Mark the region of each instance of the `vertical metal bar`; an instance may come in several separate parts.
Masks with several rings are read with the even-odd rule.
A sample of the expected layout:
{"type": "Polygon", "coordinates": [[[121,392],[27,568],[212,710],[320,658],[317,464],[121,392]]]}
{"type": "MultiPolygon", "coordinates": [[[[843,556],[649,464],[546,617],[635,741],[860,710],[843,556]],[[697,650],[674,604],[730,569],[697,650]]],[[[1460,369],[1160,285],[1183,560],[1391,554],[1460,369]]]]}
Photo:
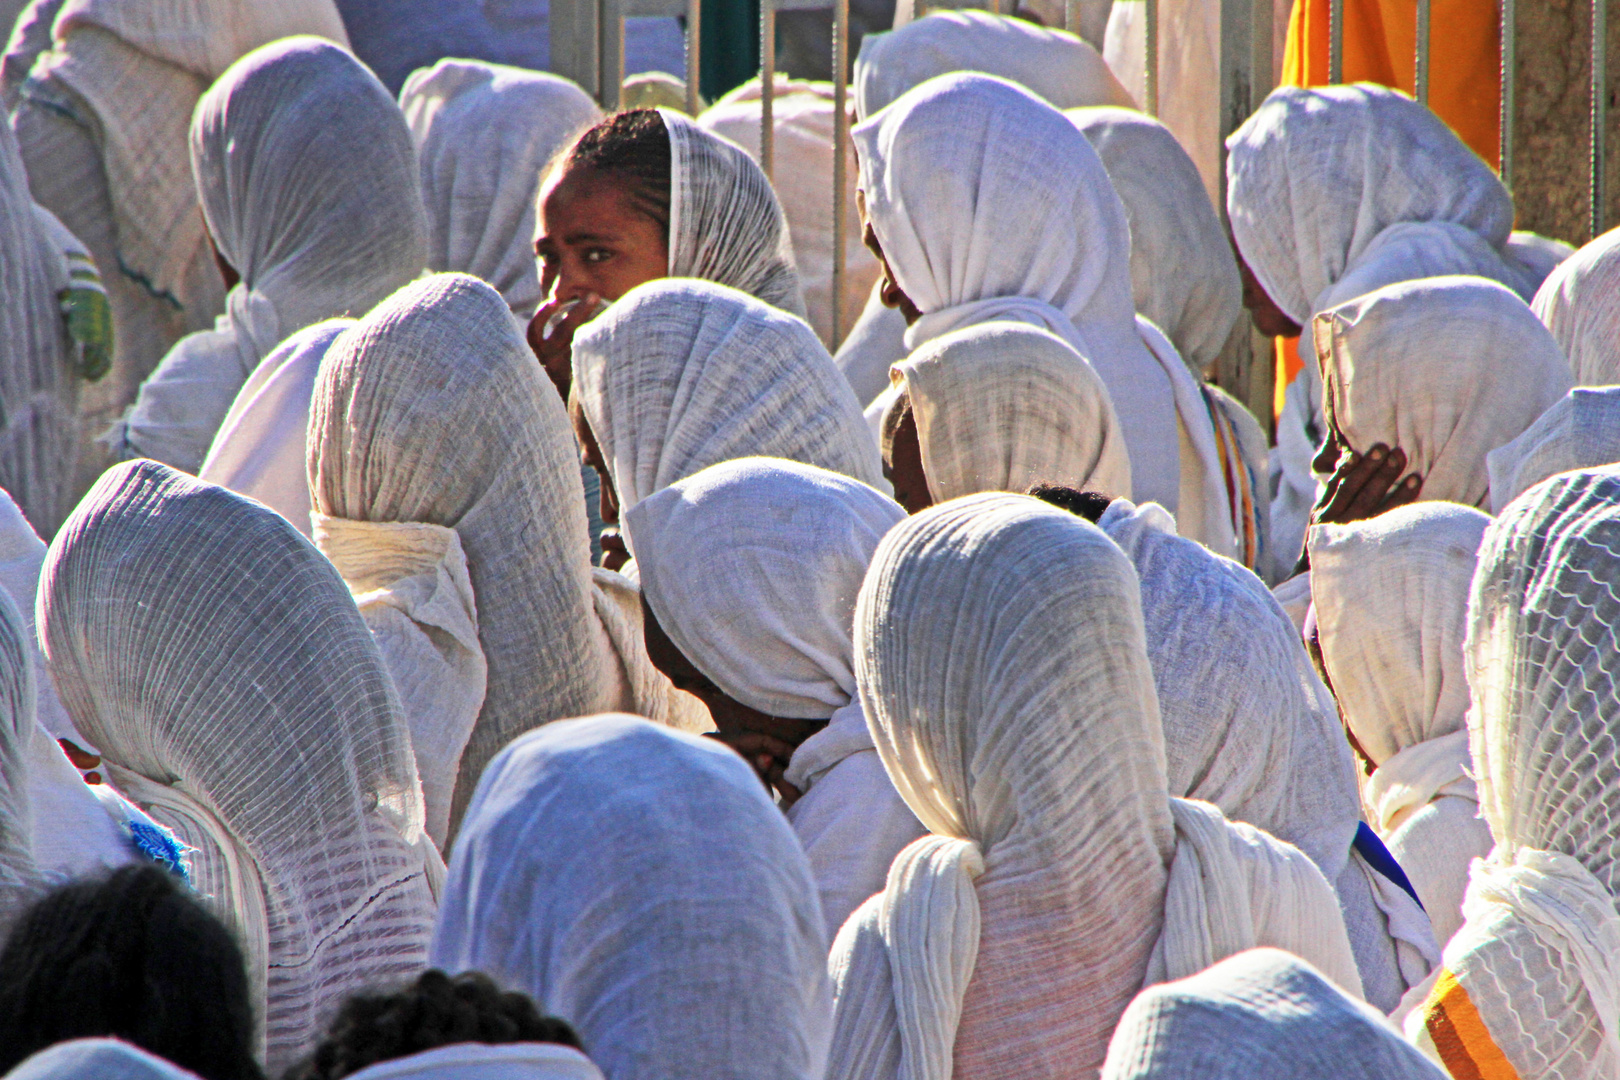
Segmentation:
{"type": "Polygon", "coordinates": [[[688,0],[687,9],[686,52],[686,110],[689,116],[697,116],[700,105],[701,57],[701,0],[688,0]]]}
{"type": "Polygon", "coordinates": [[[760,165],[768,179],[773,179],[774,153],[774,85],[776,61],[775,48],[775,13],[774,0],[760,0],[761,102],[760,165]]]}
{"type": "Polygon", "coordinates": [[[1516,57],[1516,0],[1501,0],[1501,100],[1499,116],[1499,170],[1502,181],[1511,193],[1513,186],[1514,154],[1515,143],[1517,62],[1516,57]]]}
{"type": "Polygon", "coordinates": [[[1329,7],[1329,84],[1340,84],[1343,80],[1344,0],[1330,0],[1329,7]]]}
{"type": "Polygon", "coordinates": [[[603,109],[609,112],[616,111],[621,106],[624,75],[624,0],[601,0],[600,31],[599,41],[601,52],[600,64],[601,82],[599,98],[603,109]]]}
{"type": "Polygon", "coordinates": [[[1427,106],[1429,93],[1431,44],[1431,0],[1417,0],[1416,50],[1414,76],[1414,95],[1419,103],[1427,106]]]}
{"type": "Polygon", "coordinates": [[[550,70],[572,80],[600,102],[600,54],[599,31],[600,5],[598,0],[552,0],[549,22],[550,70]]]}
{"type": "Polygon", "coordinates": [[[1145,110],[1150,115],[1157,116],[1159,111],[1158,18],[1158,0],[1144,0],[1145,15],[1144,38],[1144,65],[1145,110]]]}
{"type": "Polygon", "coordinates": [[[1592,0],[1590,183],[1590,235],[1595,238],[1605,231],[1607,202],[1606,197],[1606,139],[1608,120],[1607,8],[1609,0],[1592,0]]]}
{"type": "Polygon", "coordinates": [[[1064,17],[1064,29],[1070,33],[1080,35],[1082,18],[1080,0],[1065,0],[1064,17]]]}
{"type": "Polygon", "coordinates": [[[834,88],[833,236],[831,349],[836,350],[843,337],[842,301],[845,270],[846,221],[845,192],[847,181],[846,157],[850,143],[847,91],[849,32],[849,0],[833,0],[833,57],[832,72],[834,88]]]}

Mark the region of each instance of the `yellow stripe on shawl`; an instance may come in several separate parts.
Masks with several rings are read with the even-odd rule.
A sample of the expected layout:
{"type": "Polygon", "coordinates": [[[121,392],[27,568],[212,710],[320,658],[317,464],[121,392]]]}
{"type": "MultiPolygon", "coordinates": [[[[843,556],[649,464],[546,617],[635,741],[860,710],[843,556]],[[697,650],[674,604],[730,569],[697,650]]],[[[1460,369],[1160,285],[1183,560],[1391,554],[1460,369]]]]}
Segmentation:
{"type": "Polygon", "coordinates": [[[1464,988],[1449,969],[1443,969],[1423,1007],[1425,1028],[1442,1063],[1455,1080],[1519,1080],[1519,1075],[1494,1042],[1485,1024],[1464,988]]]}

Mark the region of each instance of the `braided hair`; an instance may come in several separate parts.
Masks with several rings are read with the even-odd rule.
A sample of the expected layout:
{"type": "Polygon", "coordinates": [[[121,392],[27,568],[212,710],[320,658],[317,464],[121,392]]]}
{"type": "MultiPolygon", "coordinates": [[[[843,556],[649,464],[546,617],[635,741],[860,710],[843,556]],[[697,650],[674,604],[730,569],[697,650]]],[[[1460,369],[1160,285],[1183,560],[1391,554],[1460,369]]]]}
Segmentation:
{"type": "Polygon", "coordinates": [[[610,115],[580,135],[560,163],[563,171],[579,167],[610,175],[625,183],[633,206],[659,225],[667,244],[669,232],[672,180],[672,154],[669,135],[663,120],[656,109],[634,109],[610,115]]]}

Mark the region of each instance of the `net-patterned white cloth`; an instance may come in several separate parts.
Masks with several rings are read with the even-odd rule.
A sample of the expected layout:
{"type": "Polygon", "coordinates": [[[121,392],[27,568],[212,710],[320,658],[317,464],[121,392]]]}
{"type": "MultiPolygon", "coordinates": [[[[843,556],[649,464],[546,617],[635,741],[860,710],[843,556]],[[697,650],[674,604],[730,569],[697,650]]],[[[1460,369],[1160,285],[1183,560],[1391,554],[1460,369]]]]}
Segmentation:
{"type": "Polygon", "coordinates": [[[1514,439],[1487,454],[1491,512],[1498,513],[1527,489],[1560,472],[1593,468],[1620,462],[1620,386],[1587,387],[1578,385],[1514,439]]]}
{"type": "Polygon", "coordinates": [[[1183,357],[1198,372],[1210,368],[1243,317],[1241,281],[1229,241],[1191,158],[1167,127],[1154,118],[1129,109],[1098,107],[1069,110],[1067,114],[1097,151],[1124,206],[1130,227],[1132,292],[1137,312],[1163,330],[1183,357]]]}
{"type": "Polygon", "coordinates": [[[1129,229],[1124,209],[1095,150],[1067,117],[1029,91],[1003,80],[972,73],[932,78],[854,129],[868,216],[897,283],[923,314],[904,335],[909,350],[953,330],[993,320],[1023,321],[1058,334],[1092,364],[1108,388],[1129,451],[1134,499],[1158,502],[1177,514],[1185,532],[1225,553],[1234,549],[1234,532],[1209,409],[1197,381],[1163,333],[1136,315],[1131,293],[1129,229]]]}
{"type": "Polygon", "coordinates": [[[703,1077],[815,1080],[823,1075],[830,1024],[825,938],[809,866],[789,826],[743,759],[723,745],[626,716],[600,716],[557,723],[518,738],[490,763],[468,814],[450,871],[430,961],[446,971],[478,970],[533,997],[541,1012],[569,1021],[608,1080],[656,1080],[703,1077]]]}
{"type": "Polygon", "coordinates": [[[1271,943],[1310,955],[1353,990],[1360,988],[1332,889],[1305,854],[1246,825],[1228,823],[1214,806],[1168,798],[1163,740],[1134,571],[1128,558],[1095,525],[1024,496],[983,493],[931,508],[896,526],[880,545],[861,591],[855,618],[857,681],[873,738],[899,793],[930,832],[896,857],[885,890],[858,908],[837,937],[830,961],[837,998],[830,1078],[1094,1077],[1118,1016],[1147,979],[1179,978],[1245,947],[1271,943]]]}
{"type": "Polygon", "coordinates": [[[787,811],[814,873],[829,940],[860,903],[882,889],[894,856],[924,831],[891,785],[875,749],[856,691],[852,630],[856,597],[878,542],[906,513],[893,500],[856,481],[815,467],[772,458],[746,458],[709,467],[642,500],[626,517],[647,602],[679,651],[731,698],[771,716],[827,720],[827,726],[797,747],[787,778],[805,794],[787,811]]]}
{"type": "Polygon", "coordinates": [[[603,1080],[603,1073],[579,1050],[556,1044],[532,1043],[454,1043],[403,1057],[387,1060],[348,1074],[350,1080],[603,1080]]]}
{"type": "Polygon", "coordinates": [[[199,1080],[194,1074],[128,1043],[113,1038],[84,1038],[58,1043],[31,1056],[6,1074],[6,1080],[138,1080],[199,1080]]]}
{"type": "MultiPolygon", "coordinates": [[[[1620,884],[1620,775],[1614,762],[1615,729],[1620,720],[1616,627],[1620,625],[1620,599],[1614,586],[1620,565],[1620,472],[1596,469],[1553,477],[1517,498],[1486,531],[1470,596],[1466,661],[1473,702],[1467,725],[1482,812],[1497,843],[1489,859],[1474,866],[1464,904],[1465,924],[1446,946],[1445,966],[1466,993],[1496,1049],[1522,1080],[1611,1077],[1620,1072],[1620,920],[1615,900],[1620,884]]],[[[1433,1038],[1424,1010],[1409,1019],[1408,1031],[1433,1038]]]]}
{"type": "Polygon", "coordinates": [[[334,568],[283,519],[260,505],[150,461],[116,465],[92,489],[52,543],[40,584],[39,620],[50,672],[75,723],[99,746],[111,781],[192,847],[192,881],[242,938],[271,1074],[308,1050],[341,1000],[361,988],[407,977],[423,966],[435,908],[430,882],[439,858],[424,834],[421,793],[403,713],[376,646],[334,568]]]}
{"type": "Polygon", "coordinates": [[[379,81],[347,51],[326,41],[301,36],[259,48],[231,66],[199,101],[191,131],[192,161],[204,215],[219,254],[241,275],[214,330],[191,335],[177,343],[141,389],[118,437],[127,456],[149,456],[190,472],[197,469],[240,388],[263,359],[294,332],[326,318],[360,315],[420,273],[426,261],[428,229],[414,149],[400,109],[379,81]]]}
{"type": "Polygon", "coordinates": [[[1186,979],[1145,989],[1125,1012],[1111,1042],[1102,1080],[1315,1080],[1327,1076],[1356,1080],[1444,1080],[1444,1076],[1375,1010],[1345,994],[1308,963],[1277,949],[1262,948],[1241,953],[1186,979]]]}
{"type": "Polygon", "coordinates": [[[527,322],[541,301],[541,288],[533,249],[536,194],[545,165],[581,131],[602,116],[598,106],[574,83],[558,76],[473,60],[445,59],[411,74],[401,91],[400,103],[420,158],[422,191],[430,224],[427,266],[436,271],[462,271],[485,280],[500,292],[515,316],[527,322]]]}
{"type": "Polygon", "coordinates": [[[708,281],[663,279],[636,287],[577,333],[572,350],[574,389],[612,479],[622,513],[652,493],[708,466],[738,457],[773,456],[815,465],[884,489],[881,460],[850,388],[806,323],[739,291],[708,281]]]}
{"type": "MultiPolygon", "coordinates": [[[[308,464],[320,538],[356,594],[390,587],[399,601],[417,574],[437,582],[450,539],[438,533],[403,540],[390,523],[421,523],[454,532],[472,586],[477,634],[488,682],[463,747],[445,730],[433,742],[450,760],[423,765],[424,777],[448,766],[455,776],[448,814],[451,836],[487,762],[516,735],[547,721],[620,706],[620,662],[595,615],[583,497],[574,443],[562,403],[529,352],[498,292],[467,274],[438,274],[403,288],[337,339],[321,364],[310,415],[308,464]],[[417,549],[402,558],[400,543],[417,549]]],[[[427,650],[469,678],[463,641],[451,644],[438,617],[412,603],[400,613],[421,627],[420,656],[430,667],[394,678],[431,692],[444,674],[427,650]]],[[[449,726],[464,721],[434,709],[429,694],[412,726],[449,726]]],[[[390,661],[405,664],[415,652],[390,652],[390,661]]]]}
{"type": "Polygon", "coordinates": [[[787,221],[770,181],[746,151],[675,110],[659,108],[671,147],[671,194],[668,236],[668,276],[679,278],[698,278],[730,286],[784,311],[803,317],[806,311],[787,221]]]}
{"type": "Polygon", "coordinates": [[[1101,377],[1071,345],[1050,332],[1021,322],[998,321],[967,327],[929,341],[891,369],[891,377],[907,396],[915,419],[924,473],[935,503],[982,491],[1022,492],[1039,483],[1056,484],[1120,497],[1131,492],[1131,466],[1118,418],[1101,377]]]}
{"type": "Polygon", "coordinates": [[[1531,305],[1566,353],[1577,386],[1602,386],[1620,383],[1620,284],[1620,228],[1602,234],[1578,250],[1544,279],[1531,305]]]}
{"type": "Polygon", "coordinates": [[[1519,297],[1499,284],[1472,276],[1443,276],[1388,285],[1317,315],[1312,328],[1322,367],[1325,415],[1351,449],[1364,454],[1377,442],[1405,451],[1408,471],[1424,478],[1420,499],[1484,506],[1490,489],[1485,455],[1519,435],[1570,389],[1570,373],[1557,343],[1519,297]]]}
{"type": "Polygon", "coordinates": [[[1464,722],[1470,698],[1462,663],[1468,592],[1480,543],[1490,519],[1477,510],[1449,503],[1421,502],[1361,522],[1313,526],[1308,539],[1312,570],[1310,576],[1321,655],[1345,725],[1376,769],[1362,791],[1370,819],[1422,898],[1438,942],[1445,943],[1461,924],[1461,907],[1470,860],[1487,855],[1492,844],[1488,826],[1480,819],[1464,722]]]}

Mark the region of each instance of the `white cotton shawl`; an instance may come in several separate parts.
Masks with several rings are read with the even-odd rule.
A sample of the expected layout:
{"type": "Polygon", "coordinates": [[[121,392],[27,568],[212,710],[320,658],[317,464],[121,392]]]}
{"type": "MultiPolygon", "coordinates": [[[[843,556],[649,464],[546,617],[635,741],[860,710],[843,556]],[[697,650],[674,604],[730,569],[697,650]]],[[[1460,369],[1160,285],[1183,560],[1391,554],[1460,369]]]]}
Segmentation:
{"type": "Polygon", "coordinates": [[[91,490],[52,544],[39,588],[40,631],[51,673],[74,720],[100,747],[111,781],[192,847],[192,881],[242,938],[268,1072],[277,1073],[310,1048],[334,1007],[360,988],[410,976],[424,963],[434,909],[431,885],[439,858],[423,832],[422,801],[405,720],[380,656],[341,579],[324,558],[277,514],[231,493],[149,461],[117,465],[91,490]]]}
{"type": "Polygon", "coordinates": [[[1186,979],[1144,990],[1125,1012],[1110,1044],[1102,1080],[1317,1080],[1329,1076],[1352,1080],[1443,1080],[1445,1075],[1402,1038],[1377,1011],[1347,995],[1310,964],[1280,950],[1265,948],[1243,952],[1186,979]]]}
{"type": "Polygon", "coordinates": [[[0,593],[0,933],[8,933],[14,920],[34,898],[43,880],[34,856],[35,811],[30,788],[30,766],[36,742],[45,738],[34,717],[34,670],[24,620],[9,598],[0,593]]]}
{"type": "Polygon", "coordinates": [[[703,1077],[769,1080],[818,1080],[825,1065],[829,1023],[826,943],[809,868],[790,828],[748,766],[730,748],[624,715],[559,722],[518,738],[491,762],[470,809],[453,859],[430,962],[448,971],[478,970],[534,999],[541,1012],[570,1022],[608,1080],[658,1080],[703,1077]]]}
{"type": "Polygon", "coordinates": [[[1125,209],[1130,229],[1132,290],[1136,311],[1162,329],[1188,364],[1201,373],[1215,363],[1230,337],[1243,316],[1241,280],[1227,235],[1207,196],[1196,166],[1171,131],[1156,119],[1128,109],[1100,107],[1068,110],[1067,114],[1095,148],[1125,209]]]}
{"type": "Polygon", "coordinates": [[[851,390],[812,331],[802,320],[713,281],[662,279],[636,287],[577,333],[572,350],[574,390],[612,478],[622,513],[654,492],[708,466],[738,457],[773,456],[815,465],[883,490],[882,463],[851,390]]]}
{"type": "Polygon", "coordinates": [[[1002,79],[957,73],[932,79],[854,129],[868,216],[897,283],[923,314],[904,337],[910,350],[954,329],[999,319],[1026,322],[1061,336],[1092,364],[1109,390],[1129,453],[1135,500],[1157,502],[1176,512],[1185,532],[1225,552],[1234,547],[1233,528],[1209,409],[1196,380],[1162,332],[1135,314],[1130,285],[1130,236],[1125,211],[1096,152],[1068,118],[1030,92],[1002,79]]]}
{"type": "Polygon", "coordinates": [[[1498,513],[1527,489],[1560,472],[1593,468],[1620,462],[1620,386],[1587,387],[1578,385],[1553,405],[1518,436],[1487,454],[1491,512],[1498,513]]]}
{"type": "Polygon", "coordinates": [[[426,260],[428,231],[414,150],[399,108],[376,77],[343,48],[307,36],[281,41],[254,51],[232,66],[199,101],[191,132],[192,162],[204,215],[221,256],[241,275],[214,330],[196,333],[178,342],[141,388],[122,430],[126,456],[149,456],[191,472],[199,466],[233,399],[262,359],[291,334],[322,319],[360,315],[420,273],[426,260]]]}
{"type": "Polygon", "coordinates": [[[469,1042],[441,1046],[403,1057],[390,1059],[348,1074],[349,1080],[604,1080],[602,1072],[580,1051],[564,1045],[540,1043],[512,1043],[492,1044],[469,1042]]]}
{"type": "Polygon", "coordinates": [[[1254,944],[1274,943],[1309,952],[1353,989],[1360,988],[1330,886],[1304,854],[1249,827],[1229,824],[1213,806],[1168,799],[1163,741],[1131,562],[1099,529],[1071,515],[1023,496],[984,493],[934,507],[896,526],[880,546],[861,592],[855,619],[858,684],[873,737],[896,788],[930,832],[896,857],[885,890],[858,909],[840,932],[830,959],[837,997],[831,1079],[1095,1076],[1116,1018],[1156,966],[1172,978],[1254,944]]]}
{"type": "Polygon", "coordinates": [[[400,93],[400,103],[420,159],[421,185],[430,225],[427,264],[432,270],[465,272],[485,280],[500,292],[515,316],[526,323],[543,298],[534,254],[535,200],[542,173],[554,155],[601,116],[600,108],[577,85],[558,76],[474,60],[445,59],[411,74],[400,93]]]}
{"type": "Polygon", "coordinates": [[[199,1080],[195,1075],[134,1045],[113,1038],[82,1038],[58,1043],[36,1053],[5,1074],[5,1080],[199,1080]]]}
{"type": "Polygon", "coordinates": [[[805,793],[788,812],[815,875],[829,940],[859,903],[882,889],[894,856],[924,831],[884,773],[857,697],[851,629],[857,594],[878,543],[906,514],[893,500],[859,482],[812,466],[770,458],[746,458],[709,467],[646,498],[625,515],[646,599],[679,651],[727,695],[768,715],[829,721],[794,751],[787,778],[805,793]]]}
{"type": "Polygon", "coordinates": [[[1547,325],[1567,356],[1577,386],[1603,386],[1620,383],[1620,288],[1620,228],[1604,233],[1585,245],[1546,276],[1531,305],[1539,318],[1547,325]]]}
{"type": "MultiPolygon", "coordinates": [[[[827,194],[831,191],[834,160],[834,89],[832,83],[788,79],[780,74],[773,86],[773,184],[790,228],[799,280],[803,290],[806,319],[830,350],[840,346],[831,334],[835,300],[832,288],[834,206],[827,194]]],[[[844,211],[844,269],[841,294],[836,298],[843,333],[849,333],[880,273],[880,265],[864,245],[855,194],[858,171],[853,144],[846,144],[844,211]]],[[[696,119],[700,126],[739,145],[758,161],[761,125],[761,84],[756,78],[727,93],[696,119]]]]}
{"type": "Polygon", "coordinates": [[[1444,943],[1459,926],[1470,860],[1485,856],[1493,845],[1487,825],[1480,819],[1465,726],[1469,695],[1462,664],[1468,592],[1488,515],[1456,504],[1424,501],[1354,524],[1313,526],[1308,541],[1318,641],[1343,721],[1376,768],[1362,791],[1370,822],[1407,874],[1429,914],[1437,941],[1444,943]]]}
{"type": "Polygon", "coordinates": [[[1405,451],[1407,472],[1423,477],[1422,499],[1483,506],[1490,490],[1485,455],[1519,435],[1570,389],[1569,371],[1559,346],[1520,298],[1501,285],[1475,277],[1447,276],[1389,285],[1318,315],[1312,327],[1323,374],[1325,415],[1351,449],[1363,454],[1378,442],[1405,451]]]}
{"type": "Polygon", "coordinates": [[[1620,569],[1620,476],[1613,469],[1566,473],[1532,488],[1507,508],[1486,533],[1472,587],[1465,652],[1473,702],[1467,724],[1482,811],[1497,845],[1488,861],[1475,864],[1464,905],[1465,924],[1445,948],[1445,966],[1465,989],[1495,1044],[1523,1080],[1611,1077],[1620,1069],[1620,926],[1615,899],[1620,877],[1615,828],[1620,802],[1613,748],[1620,707],[1615,658],[1620,609],[1613,584],[1620,569]]]}
{"type": "Polygon", "coordinates": [[[1131,467],[1121,428],[1106,387],[1091,365],[1067,342],[1048,331],[1019,322],[996,321],[959,329],[927,342],[891,369],[891,377],[908,397],[916,425],[924,474],[934,502],[983,491],[1022,492],[1041,482],[1122,497],[1131,492],[1131,467]]]}
{"type": "MultiPolygon", "coordinates": [[[[619,704],[617,658],[594,615],[588,541],[576,450],[562,403],[529,353],[498,292],[468,275],[440,273],[404,288],[352,327],[326,353],[315,388],[307,446],[311,490],[318,515],[355,523],[423,523],[454,531],[465,559],[476,604],[477,636],[487,668],[487,687],[460,759],[448,826],[451,837],[485,765],[512,737],[549,720],[586,714],[619,704]]],[[[387,577],[403,577],[427,567],[415,558],[395,565],[387,577]]],[[[348,579],[356,594],[386,584],[381,576],[348,579]]],[[[388,564],[386,535],[376,534],[377,558],[388,564]]],[[[353,549],[338,559],[340,567],[355,565],[353,549]]]]}
{"type": "Polygon", "coordinates": [[[705,279],[745,292],[778,309],[802,317],[806,314],[788,223],[770,182],[756,163],[740,146],[703,128],[678,111],[660,108],[671,148],[671,196],[669,212],[667,273],[670,277],[705,279]]]}

